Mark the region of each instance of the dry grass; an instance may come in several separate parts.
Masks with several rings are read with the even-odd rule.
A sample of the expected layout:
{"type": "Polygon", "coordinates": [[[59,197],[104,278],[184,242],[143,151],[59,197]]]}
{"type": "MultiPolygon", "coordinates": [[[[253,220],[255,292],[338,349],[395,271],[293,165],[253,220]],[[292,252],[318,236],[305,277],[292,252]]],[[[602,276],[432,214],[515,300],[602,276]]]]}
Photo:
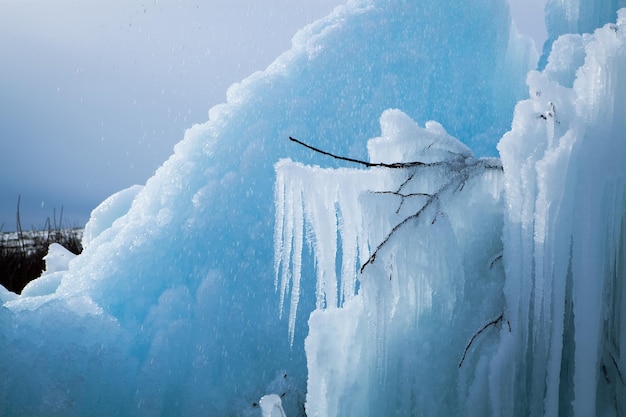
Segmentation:
{"type": "Polygon", "coordinates": [[[19,294],[30,281],[40,276],[45,267],[43,257],[47,254],[49,245],[53,243],[58,243],[77,255],[82,251],[81,239],[82,231],[76,228],[68,228],[63,225],[63,209],[57,222],[55,209],[52,220],[48,218],[42,230],[23,230],[20,218],[20,200],[18,196],[16,227],[16,232],[4,233],[0,236],[0,284],[11,291],[19,294]]]}

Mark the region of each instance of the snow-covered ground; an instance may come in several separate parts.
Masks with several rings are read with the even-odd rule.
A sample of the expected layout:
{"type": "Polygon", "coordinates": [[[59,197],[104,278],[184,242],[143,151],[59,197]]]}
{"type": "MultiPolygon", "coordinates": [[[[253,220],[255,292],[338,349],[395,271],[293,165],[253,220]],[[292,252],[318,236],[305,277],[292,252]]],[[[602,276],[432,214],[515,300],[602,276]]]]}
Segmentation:
{"type": "Polygon", "coordinates": [[[0,233],[0,247],[10,250],[23,250],[28,253],[43,243],[58,240],[59,235],[75,238],[79,241],[82,239],[84,229],[80,228],[71,228],[73,229],[50,230],[27,230],[20,232],[4,232],[0,233]]]}

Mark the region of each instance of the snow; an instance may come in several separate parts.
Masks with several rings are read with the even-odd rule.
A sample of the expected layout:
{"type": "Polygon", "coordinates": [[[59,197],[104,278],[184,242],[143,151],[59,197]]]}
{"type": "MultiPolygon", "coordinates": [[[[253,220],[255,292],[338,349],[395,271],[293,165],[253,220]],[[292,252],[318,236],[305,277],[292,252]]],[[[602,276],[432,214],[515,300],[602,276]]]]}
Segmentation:
{"type": "Polygon", "coordinates": [[[368,141],[368,151],[371,162],[379,162],[388,163],[420,161],[426,163],[432,163],[448,159],[452,154],[461,157],[470,157],[472,154],[469,148],[457,139],[449,135],[441,124],[435,121],[427,121],[424,128],[420,127],[399,109],[388,109],[381,115],[381,137],[368,141]]]}
{"type": "Polygon", "coordinates": [[[539,65],[541,69],[545,66],[546,60],[551,53],[552,43],[557,40],[561,35],[568,34],[578,34],[593,33],[596,28],[602,27],[605,23],[615,22],[616,15],[616,11],[626,6],[626,0],[595,1],[587,0],[547,0],[545,7],[545,16],[548,33],[548,39],[544,45],[544,54],[539,65]]]}
{"type": "Polygon", "coordinates": [[[625,357],[626,345],[626,229],[625,204],[626,12],[591,1],[548,1],[548,24],[553,48],[542,69],[531,71],[537,62],[532,41],[514,32],[505,0],[453,1],[354,0],[296,34],[291,48],[266,69],[229,88],[227,102],[210,109],[208,122],[190,127],[172,155],[146,184],[117,192],[94,210],[84,232],[84,253],[72,259],[59,247],[50,248],[45,272],[18,296],[0,288],[0,376],[0,415],[116,415],[365,416],[394,415],[547,416],[626,415],[625,357]],[[595,32],[556,37],[565,31],[562,21],[580,23],[592,15],[595,32]],[[358,166],[313,151],[288,140],[289,135],[332,154],[370,162],[358,166]]]}
{"type": "Polygon", "coordinates": [[[49,295],[54,293],[58,287],[64,274],[69,268],[69,262],[77,256],[58,243],[53,243],[49,246],[47,255],[44,256],[45,264],[45,269],[39,278],[28,283],[21,292],[22,298],[36,297],[49,295]]]}

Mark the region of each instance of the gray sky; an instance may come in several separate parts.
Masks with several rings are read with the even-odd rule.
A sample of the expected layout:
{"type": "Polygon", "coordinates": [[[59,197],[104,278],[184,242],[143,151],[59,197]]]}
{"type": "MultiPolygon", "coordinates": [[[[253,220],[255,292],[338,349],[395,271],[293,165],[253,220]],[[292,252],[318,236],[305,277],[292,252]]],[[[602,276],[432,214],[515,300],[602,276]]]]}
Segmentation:
{"type": "MultiPolygon", "coordinates": [[[[136,183],[143,184],[171,153],[174,145],[182,139],[186,127],[206,121],[209,107],[224,101],[227,87],[257,70],[262,70],[282,52],[289,49],[292,35],[301,27],[328,13],[343,0],[145,0],[0,0],[0,223],[5,231],[15,229],[17,197],[21,195],[22,228],[40,227],[64,206],[64,220],[71,225],[83,226],[92,209],[110,194],[136,183]]],[[[542,0],[510,0],[519,31],[532,34],[537,40],[545,37],[542,0]]]]}

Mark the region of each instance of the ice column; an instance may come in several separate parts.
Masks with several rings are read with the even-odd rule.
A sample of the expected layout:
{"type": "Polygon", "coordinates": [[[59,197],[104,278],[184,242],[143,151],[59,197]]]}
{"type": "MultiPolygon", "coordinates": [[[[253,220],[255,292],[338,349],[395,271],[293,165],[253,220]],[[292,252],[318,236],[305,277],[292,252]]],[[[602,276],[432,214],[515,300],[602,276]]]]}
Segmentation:
{"type": "Polygon", "coordinates": [[[518,103],[512,129],[499,144],[506,180],[507,218],[504,235],[507,308],[513,330],[511,341],[503,340],[499,354],[494,358],[492,380],[493,416],[542,415],[553,416],[624,415],[626,411],[626,271],[626,223],[626,76],[626,10],[621,10],[617,24],[608,24],[591,35],[569,35],[556,41],[544,72],[531,72],[528,79],[531,99],[518,103]]]}

